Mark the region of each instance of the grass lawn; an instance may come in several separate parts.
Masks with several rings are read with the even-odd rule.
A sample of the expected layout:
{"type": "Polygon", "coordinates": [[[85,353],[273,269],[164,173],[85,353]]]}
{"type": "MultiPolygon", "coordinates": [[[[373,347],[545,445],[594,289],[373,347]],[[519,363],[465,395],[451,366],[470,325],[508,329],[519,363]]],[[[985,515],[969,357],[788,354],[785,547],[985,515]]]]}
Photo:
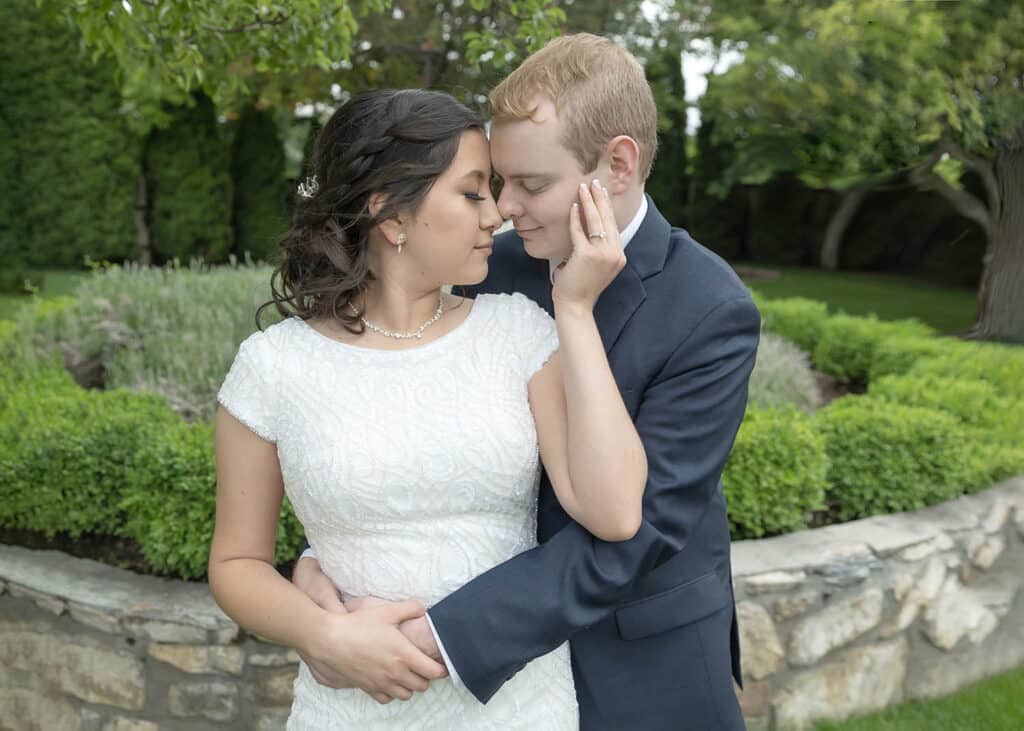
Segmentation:
{"type": "MultiPolygon", "coordinates": [[[[37,296],[48,297],[54,297],[71,293],[82,279],[89,276],[89,272],[64,270],[42,270],[38,272],[44,277],[43,285],[37,296]]],[[[31,297],[8,294],[0,294],[0,320],[12,318],[15,312],[24,304],[31,301],[31,297]]]]}
{"type": "Polygon", "coordinates": [[[1024,728],[1024,667],[984,681],[950,697],[924,702],[915,701],[891,708],[881,713],[839,723],[820,723],[814,727],[818,731],[1018,731],[1024,728]]]}
{"type": "Polygon", "coordinates": [[[759,279],[748,281],[749,286],[767,298],[772,299],[798,296],[827,302],[832,310],[841,310],[854,315],[865,315],[872,313],[885,320],[914,317],[945,333],[963,332],[974,323],[977,310],[976,291],[969,289],[944,286],[889,274],[858,272],[827,273],[816,269],[781,267],[743,262],[730,262],[735,266],[777,271],[781,276],[776,280],[759,279]]]}

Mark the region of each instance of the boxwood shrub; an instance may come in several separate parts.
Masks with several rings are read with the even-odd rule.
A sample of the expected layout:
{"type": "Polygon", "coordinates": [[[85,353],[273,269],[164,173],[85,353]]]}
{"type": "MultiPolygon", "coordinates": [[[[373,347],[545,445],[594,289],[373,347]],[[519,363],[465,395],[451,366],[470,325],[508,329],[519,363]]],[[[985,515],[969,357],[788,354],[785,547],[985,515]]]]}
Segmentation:
{"type": "Polygon", "coordinates": [[[882,322],[873,316],[863,317],[836,315],[827,319],[822,328],[821,338],[814,350],[812,360],[818,369],[847,381],[866,381],[871,371],[873,361],[879,344],[890,338],[924,337],[933,333],[932,328],[914,320],[882,322]]]}
{"type": "Polygon", "coordinates": [[[732,533],[735,538],[750,538],[796,530],[806,526],[812,512],[824,508],[824,490],[828,465],[824,439],[814,428],[810,417],[799,411],[749,408],[741,426],[723,476],[723,481],[732,533]]]}
{"type": "Polygon", "coordinates": [[[829,318],[827,305],[823,302],[802,298],[788,298],[772,300],[757,297],[755,301],[761,313],[763,327],[766,331],[774,333],[795,343],[808,354],[813,353],[821,337],[825,323],[829,318]]]}
{"type": "Polygon", "coordinates": [[[952,498],[962,493],[972,480],[971,447],[968,430],[955,416],[933,409],[903,405],[868,396],[847,396],[833,402],[815,415],[818,428],[824,436],[829,460],[828,481],[828,499],[842,520],[879,514],[917,509],[952,498]]]}

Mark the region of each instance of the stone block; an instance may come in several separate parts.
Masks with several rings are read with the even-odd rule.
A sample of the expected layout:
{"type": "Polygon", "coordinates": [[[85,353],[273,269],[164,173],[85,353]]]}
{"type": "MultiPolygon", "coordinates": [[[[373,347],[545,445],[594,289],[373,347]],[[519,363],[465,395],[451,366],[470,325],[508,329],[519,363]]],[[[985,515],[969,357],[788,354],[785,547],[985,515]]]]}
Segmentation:
{"type": "Polygon", "coordinates": [[[255,720],[255,731],[284,731],[288,716],[288,711],[266,711],[260,713],[255,720]]]}
{"type": "Polygon", "coordinates": [[[10,583],[9,590],[12,597],[19,598],[26,598],[34,601],[36,605],[48,612],[58,616],[62,615],[66,607],[65,601],[61,598],[57,596],[14,583],[10,583]]]}
{"type": "Polygon", "coordinates": [[[293,684],[297,675],[297,668],[288,667],[288,668],[260,670],[255,675],[255,682],[258,698],[261,704],[269,706],[290,706],[293,699],[293,684]]]}
{"type": "Polygon", "coordinates": [[[933,557],[924,566],[916,577],[912,579],[909,589],[897,591],[894,588],[894,594],[901,603],[896,617],[886,625],[882,632],[883,636],[890,636],[907,628],[919,615],[922,610],[935,600],[941,589],[947,573],[946,565],[939,557],[933,557]]]}
{"type": "Polygon", "coordinates": [[[851,586],[864,581],[870,576],[872,570],[879,568],[882,564],[868,545],[864,544],[847,544],[828,549],[824,552],[821,564],[815,568],[815,572],[823,577],[826,583],[835,586],[842,587],[851,586]]]}
{"type": "Polygon", "coordinates": [[[748,577],[743,581],[747,592],[753,594],[792,590],[804,582],[808,575],[803,571],[777,571],[748,577]]]}
{"type": "Polygon", "coordinates": [[[109,722],[102,731],[160,731],[159,725],[153,722],[142,720],[119,717],[109,722]]]}
{"type": "Polygon", "coordinates": [[[834,661],[797,674],[772,701],[774,719],[777,729],[806,729],[817,719],[843,719],[852,715],[876,711],[900,701],[907,665],[907,646],[905,638],[901,637],[888,642],[848,651],[834,661]]]}
{"type": "Polygon", "coordinates": [[[120,633],[121,629],[117,616],[103,609],[74,602],[68,602],[68,612],[72,619],[85,625],[101,631],[113,634],[120,633]]]}
{"type": "Polygon", "coordinates": [[[135,617],[130,617],[122,620],[122,625],[129,634],[148,639],[154,642],[172,644],[204,644],[207,640],[207,631],[202,627],[190,624],[182,624],[135,617]]]}
{"type": "Polygon", "coordinates": [[[987,515],[982,522],[982,530],[987,533],[995,533],[1001,531],[1013,512],[1013,505],[1007,500],[997,499],[993,504],[987,515]]]}
{"type": "Polygon", "coordinates": [[[776,599],[773,605],[773,611],[776,621],[784,621],[793,618],[805,613],[809,609],[820,602],[822,595],[820,591],[808,590],[776,599]]]}
{"type": "Polygon", "coordinates": [[[792,665],[801,666],[813,664],[833,650],[845,645],[878,625],[881,621],[884,595],[880,588],[871,588],[853,598],[824,607],[815,614],[800,621],[791,634],[789,646],[789,658],[792,665]]]}
{"type": "Polygon", "coordinates": [[[910,562],[915,562],[928,557],[938,552],[942,552],[954,549],[955,543],[951,537],[945,533],[941,533],[931,539],[908,547],[902,550],[898,555],[900,559],[910,562]]]}
{"type": "Polygon", "coordinates": [[[758,681],[745,679],[743,689],[736,688],[737,698],[743,715],[749,726],[750,719],[769,715],[771,708],[771,681],[767,680],[758,681]]]}
{"type": "Polygon", "coordinates": [[[744,673],[753,680],[760,680],[774,674],[785,654],[772,619],[763,607],[750,601],[741,601],[736,606],[744,673]]]}
{"type": "Polygon", "coordinates": [[[202,717],[213,721],[226,722],[234,719],[238,712],[238,689],[233,683],[214,681],[216,682],[194,682],[173,684],[168,691],[168,709],[172,715],[182,718],[191,718],[202,717]]]}
{"type": "Polygon", "coordinates": [[[44,623],[14,623],[0,627],[0,667],[8,667],[37,675],[54,687],[87,702],[108,705],[131,710],[141,710],[145,697],[143,663],[133,655],[118,651],[87,636],[63,633],[44,623]]]}
{"type": "Polygon", "coordinates": [[[986,537],[977,536],[968,547],[968,553],[971,564],[982,570],[988,570],[1005,549],[1006,543],[1002,535],[994,535],[986,537]]]}
{"type": "Polygon", "coordinates": [[[83,731],[81,717],[76,709],[64,699],[29,689],[0,687],[0,731],[83,731]]]}
{"type": "Polygon", "coordinates": [[[300,661],[298,654],[292,650],[277,652],[254,652],[249,654],[247,660],[248,664],[255,667],[282,667],[288,665],[297,665],[300,661]]]}
{"type": "Polygon", "coordinates": [[[945,581],[938,597],[927,608],[924,615],[924,629],[926,637],[939,649],[950,651],[962,638],[966,638],[973,644],[977,644],[984,640],[996,627],[998,623],[995,613],[983,604],[975,594],[962,585],[958,577],[950,575],[945,581]]]}
{"type": "Polygon", "coordinates": [[[231,646],[204,646],[182,645],[151,643],[148,652],[151,657],[171,665],[187,673],[224,673],[240,675],[243,669],[245,658],[242,648],[231,646]]]}

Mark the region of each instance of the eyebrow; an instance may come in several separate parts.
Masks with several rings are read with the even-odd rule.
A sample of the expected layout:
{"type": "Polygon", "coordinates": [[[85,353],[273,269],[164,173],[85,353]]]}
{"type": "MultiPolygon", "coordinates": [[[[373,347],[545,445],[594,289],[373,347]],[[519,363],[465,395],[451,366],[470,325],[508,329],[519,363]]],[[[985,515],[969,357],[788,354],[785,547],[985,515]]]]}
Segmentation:
{"type": "Polygon", "coordinates": [[[488,175],[484,172],[480,170],[474,170],[470,172],[465,174],[462,178],[463,179],[474,177],[480,180],[484,180],[488,179],[488,175]]]}
{"type": "Polygon", "coordinates": [[[519,173],[508,175],[507,178],[497,173],[493,174],[503,180],[520,180],[535,179],[539,178],[543,179],[552,177],[552,174],[546,173],[519,173]]]}

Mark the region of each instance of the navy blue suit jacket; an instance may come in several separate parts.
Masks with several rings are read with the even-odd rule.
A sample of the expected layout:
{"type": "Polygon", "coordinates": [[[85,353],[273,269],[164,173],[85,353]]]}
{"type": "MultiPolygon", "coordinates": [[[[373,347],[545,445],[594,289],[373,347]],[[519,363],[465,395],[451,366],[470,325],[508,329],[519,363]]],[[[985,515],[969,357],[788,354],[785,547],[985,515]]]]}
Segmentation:
{"type": "MultiPolygon", "coordinates": [[[[732,682],[742,680],[729,556],[730,537],[720,477],[747,404],[747,386],[759,338],[760,318],[747,290],[726,262],[668,223],[648,198],[649,211],[626,251],[628,264],[599,298],[594,314],[617,383],[645,447],[649,465],[642,526],[633,540],[617,543],[603,542],[572,521],[559,505],[546,475],[542,478],[538,503],[538,546],[480,575],[430,609],[430,617],[463,683],[484,703],[525,664],[568,640],[571,644],[574,676],[583,730],[744,729],[732,682]]],[[[487,279],[468,293],[521,291],[552,313],[549,263],[528,257],[519,238],[512,232],[497,236],[487,279]]]]}

